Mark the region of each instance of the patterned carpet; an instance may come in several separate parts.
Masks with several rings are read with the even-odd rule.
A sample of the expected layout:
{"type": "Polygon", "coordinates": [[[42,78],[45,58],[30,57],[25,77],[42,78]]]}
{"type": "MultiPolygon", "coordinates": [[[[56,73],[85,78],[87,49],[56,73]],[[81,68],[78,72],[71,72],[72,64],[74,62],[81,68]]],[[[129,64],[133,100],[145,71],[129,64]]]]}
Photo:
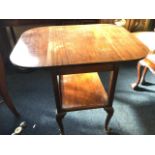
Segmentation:
{"type": "MultiPolygon", "coordinates": [[[[4,104],[0,104],[0,135],[7,135],[11,134],[14,130],[22,121],[26,121],[27,126],[21,134],[30,135],[55,135],[59,134],[57,124],[55,120],[55,110],[56,110],[52,87],[51,77],[50,70],[34,70],[28,73],[22,73],[18,72],[13,66],[7,66],[7,76],[9,91],[14,103],[18,110],[21,114],[21,118],[17,119],[8,109],[4,104]]],[[[147,82],[148,81],[147,85],[141,87],[140,91],[134,91],[130,88],[130,84],[136,79],[136,63],[129,63],[120,67],[120,69],[116,89],[115,98],[113,103],[115,111],[111,121],[110,126],[113,130],[112,134],[121,135],[142,135],[144,134],[149,135],[155,134],[155,94],[155,87],[154,76],[149,72],[146,78],[147,82]]],[[[70,135],[102,135],[106,134],[103,129],[103,123],[105,119],[106,115],[103,109],[98,109],[96,110],[90,110],[74,112],[68,113],[65,118],[64,121],[65,134],[70,135]]],[[[101,73],[101,78],[103,82],[107,83],[106,81],[109,74],[101,73]]]]}

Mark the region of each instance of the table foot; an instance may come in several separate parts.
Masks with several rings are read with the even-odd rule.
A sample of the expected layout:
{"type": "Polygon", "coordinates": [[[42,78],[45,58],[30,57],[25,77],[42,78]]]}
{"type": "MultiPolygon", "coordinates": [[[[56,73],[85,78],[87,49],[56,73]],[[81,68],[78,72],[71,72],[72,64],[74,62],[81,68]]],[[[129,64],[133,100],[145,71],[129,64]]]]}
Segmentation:
{"type": "Polygon", "coordinates": [[[133,90],[137,90],[139,88],[137,83],[133,83],[132,82],[131,87],[133,90]]]}
{"type": "Polygon", "coordinates": [[[57,114],[56,115],[56,120],[58,124],[59,128],[59,133],[60,135],[64,135],[64,127],[62,121],[62,120],[66,114],[67,113],[59,113],[57,114]]]}
{"type": "Polygon", "coordinates": [[[106,132],[108,133],[112,131],[111,130],[108,126],[111,119],[113,115],[114,111],[113,107],[107,107],[103,109],[108,113],[106,114],[108,114],[105,121],[105,127],[104,127],[106,132]]]}

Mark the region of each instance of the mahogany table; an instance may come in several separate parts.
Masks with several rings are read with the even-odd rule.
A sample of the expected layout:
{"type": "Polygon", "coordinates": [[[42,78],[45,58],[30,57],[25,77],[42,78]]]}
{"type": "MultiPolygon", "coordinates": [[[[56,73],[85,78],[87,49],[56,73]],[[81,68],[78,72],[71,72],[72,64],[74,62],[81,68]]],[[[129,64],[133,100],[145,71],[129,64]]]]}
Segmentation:
{"type": "Polygon", "coordinates": [[[140,59],[146,56],[149,50],[146,46],[142,43],[133,35],[125,29],[125,28],[109,24],[93,24],[91,25],[83,25],[61,26],[55,26],[43,27],[31,29],[23,33],[19,39],[12,52],[10,58],[13,64],[21,67],[34,68],[50,68],[52,73],[52,77],[57,108],[58,111],[61,110],[60,104],[61,102],[61,91],[59,90],[59,86],[58,77],[61,78],[61,75],[70,74],[80,73],[95,72],[100,72],[104,70],[109,70],[113,67],[113,72],[111,73],[110,84],[112,86],[110,92],[110,105],[112,106],[116,83],[119,64],[122,63],[140,59]]]}

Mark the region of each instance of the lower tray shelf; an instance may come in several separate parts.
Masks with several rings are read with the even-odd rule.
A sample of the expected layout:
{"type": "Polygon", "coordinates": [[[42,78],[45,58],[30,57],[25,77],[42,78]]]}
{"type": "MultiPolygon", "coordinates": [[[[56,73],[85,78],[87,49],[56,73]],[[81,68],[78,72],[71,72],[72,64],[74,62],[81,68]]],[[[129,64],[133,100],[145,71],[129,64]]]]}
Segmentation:
{"type": "Polygon", "coordinates": [[[61,76],[61,82],[62,102],[62,109],[68,111],[77,110],[94,108],[105,107],[108,103],[108,95],[102,83],[98,74],[99,73],[86,73],[82,74],[75,74],[65,75],[61,76]]]}

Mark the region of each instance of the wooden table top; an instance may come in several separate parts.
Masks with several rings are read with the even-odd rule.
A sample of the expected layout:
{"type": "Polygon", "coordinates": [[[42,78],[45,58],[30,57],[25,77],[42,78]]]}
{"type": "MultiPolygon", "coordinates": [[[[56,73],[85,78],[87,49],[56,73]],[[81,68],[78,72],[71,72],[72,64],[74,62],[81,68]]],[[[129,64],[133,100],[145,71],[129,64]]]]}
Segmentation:
{"type": "Polygon", "coordinates": [[[115,63],[127,61],[137,60],[142,58],[146,56],[149,50],[146,46],[142,43],[133,35],[124,28],[118,26],[107,24],[94,24],[90,25],[85,25],[63,26],[55,26],[43,27],[31,29],[23,33],[19,39],[17,43],[10,56],[10,59],[12,63],[18,66],[27,67],[49,67],[70,66],[90,64],[107,63],[115,63]]]}

